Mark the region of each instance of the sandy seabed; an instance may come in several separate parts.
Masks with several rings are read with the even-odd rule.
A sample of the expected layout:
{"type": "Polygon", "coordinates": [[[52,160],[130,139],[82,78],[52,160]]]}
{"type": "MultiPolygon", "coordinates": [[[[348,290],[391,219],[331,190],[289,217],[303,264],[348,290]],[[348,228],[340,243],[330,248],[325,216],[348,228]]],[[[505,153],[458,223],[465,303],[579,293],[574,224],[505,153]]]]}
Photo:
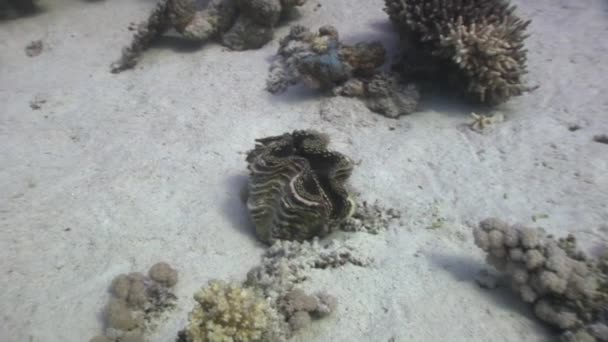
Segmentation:
{"type": "MultiPolygon", "coordinates": [[[[148,51],[135,69],[112,75],[108,68],[131,38],[128,23],[143,21],[154,4],[154,0],[102,1],[55,0],[41,2],[45,9],[37,15],[0,23],[0,334],[5,342],[85,341],[102,331],[100,312],[109,295],[107,289],[112,278],[121,272],[142,271],[161,259],[179,269],[178,306],[150,337],[150,341],[172,341],[193,305],[192,294],[211,279],[242,280],[266,248],[255,237],[238,193],[247,180],[245,152],[253,147],[253,139],[309,127],[331,134],[333,148],[359,161],[350,182],[363,198],[403,212],[401,221],[380,235],[337,233],[344,240],[375,261],[369,268],[349,265],[336,269],[314,271],[305,289],[324,289],[338,297],[340,307],[332,317],[317,322],[294,339],[300,341],[553,341],[556,335],[534,318],[529,307],[503,287],[490,291],[479,287],[473,279],[485,265],[483,253],[474,246],[471,231],[480,219],[490,216],[543,227],[558,236],[572,232],[589,251],[605,243],[608,220],[608,145],[592,140],[595,135],[608,134],[608,4],[602,0],[560,0],[516,1],[519,16],[531,19],[529,49],[529,82],[541,87],[500,107],[505,121],[480,134],[469,129],[471,108],[447,99],[426,98],[419,112],[396,120],[373,114],[357,99],[320,97],[299,87],[277,97],[264,91],[268,65],[278,46],[277,39],[257,51],[231,52],[214,43],[196,49],[166,37],[148,51]],[[43,52],[37,57],[26,57],[25,46],[38,39],[44,42],[43,52]]],[[[383,0],[309,0],[297,22],[313,28],[333,23],[347,42],[378,39],[395,54],[397,38],[383,10],[383,0]]],[[[276,38],[288,33],[287,24],[278,30],[276,38]]]]}

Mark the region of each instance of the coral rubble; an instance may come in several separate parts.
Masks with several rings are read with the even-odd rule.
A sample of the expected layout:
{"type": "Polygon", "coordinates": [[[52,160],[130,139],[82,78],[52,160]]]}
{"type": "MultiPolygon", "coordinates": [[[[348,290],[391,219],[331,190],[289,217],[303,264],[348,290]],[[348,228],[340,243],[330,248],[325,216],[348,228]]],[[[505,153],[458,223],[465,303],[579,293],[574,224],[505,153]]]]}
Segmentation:
{"type": "Polygon", "coordinates": [[[594,259],[577,250],[575,237],[571,236],[559,240],[545,234],[543,230],[516,225],[511,226],[495,218],[490,218],[482,221],[474,231],[475,244],[488,253],[488,262],[499,270],[503,271],[510,277],[513,288],[525,302],[533,304],[536,316],[543,321],[563,331],[562,341],[608,341],[608,258],[594,259]]]}
{"type": "Polygon", "coordinates": [[[322,26],[316,34],[301,25],[294,25],[289,34],[281,40],[276,61],[271,64],[266,87],[268,91],[274,94],[283,92],[291,85],[301,82],[312,88],[330,92],[335,95],[350,96],[363,99],[370,110],[391,117],[412,113],[416,108],[419,98],[419,93],[415,86],[402,84],[393,76],[382,73],[379,69],[384,63],[386,53],[384,47],[379,42],[361,43],[353,45],[348,45],[341,42],[337,30],[332,26],[322,26]]]}
{"type": "Polygon", "coordinates": [[[366,232],[370,234],[378,234],[388,228],[391,223],[401,218],[401,214],[398,210],[391,208],[388,209],[384,208],[376,202],[370,204],[364,201],[357,205],[354,213],[341,224],[340,228],[341,230],[351,232],[366,232]]]}
{"type": "Polygon", "coordinates": [[[203,8],[199,8],[196,0],[160,0],[149,16],[148,20],[139,25],[130,45],[124,48],[120,59],[112,64],[112,72],[117,72],[134,67],[140,55],[151,43],[154,39],[173,28],[185,39],[200,42],[204,42],[215,39],[232,50],[256,49],[261,47],[272,39],[274,29],[281,20],[287,18],[293,9],[304,4],[306,0],[209,0],[203,8]]]}
{"type": "Polygon", "coordinates": [[[401,66],[405,78],[428,77],[430,73],[439,78],[450,81],[455,86],[462,89],[474,99],[483,103],[495,104],[503,102],[512,97],[534,89],[524,83],[523,77],[526,73],[527,51],[524,47],[524,41],[527,37],[526,30],[530,22],[521,19],[515,15],[515,6],[511,6],[507,0],[385,0],[385,10],[400,33],[406,48],[401,66]]]}
{"type": "Polygon", "coordinates": [[[309,272],[313,269],[319,269],[336,268],[348,264],[359,266],[366,266],[372,263],[370,259],[356,254],[354,249],[334,239],[327,244],[320,243],[315,237],[312,241],[295,241],[277,240],[263,255],[262,264],[250,270],[247,276],[247,284],[262,289],[266,297],[273,301],[278,301],[285,296],[299,284],[308,279],[309,272]]]}
{"type": "Polygon", "coordinates": [[[104,310],[105,327],[105,335],[95,337],[90,341],[129,342],[144,341],[144,332],[153,328],[154,321],[166,310],[174,308],[176,297],[173,293],[171,287],[177,283],[177,272],[166,263],[161,262],[152,266],[149,271],[150,277],[147,277],[141,273],[135,272],[127,274],[121,274],[113,279],[110,289],[112,295],[104,310]]]}
{"type": "Polygon", "coordinates": [[[281,135],[257,139],[255,148],[248,153],[247,160],[250,173],[248,188],[247,206],[253,220],[258,238],[263,242],[270,243],[276,239],[305,240],[317,236],[325,236],[335,229],[342,221],[352,214],[355,206],[345,186],[346,180],[350,177],[353,167],[352,160],[338,152],[328,150],[329,137],[314,131],[295,131],[281,135]]]}

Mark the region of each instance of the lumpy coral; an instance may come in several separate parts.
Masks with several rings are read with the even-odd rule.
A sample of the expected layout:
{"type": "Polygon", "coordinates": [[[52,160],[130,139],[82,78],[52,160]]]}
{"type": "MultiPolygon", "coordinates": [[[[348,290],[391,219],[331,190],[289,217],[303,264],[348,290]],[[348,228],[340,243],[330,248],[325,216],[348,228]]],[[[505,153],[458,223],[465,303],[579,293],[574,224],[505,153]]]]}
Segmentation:
{"type": "Polygon", "coordinates": [[[288,320],[291,330],[296,331],[300,330],[311,324],[313,318],[322,318],[330,314],[336,310],[337,304],[335,297],[323,292],[312,295],[308,294],[300,289],[296,288],[287,293],[279,302],[279,306],[281,311],[288,320]]]}
{"type": "Polygon", "coordinates": [[[150,278],[139,272],[134,272],[127,274],[120,274],[113,279],[110,288],[111,297],[104,309],[105,335],[95,337],[90,341],[133,342],[144,342],[144,333],[154,327],[153,321],[157,318],[166,310],[174,308],[176,298],[170,287],[175,285],[177,281],[177,272],[165,262],[159,262],[149,269],[150,278]]]}
{"type": "Polygon", "coordinates": [[[201,290],[194,295],[197,305],[190,314],[187,328],[180,333],[179,341],[190,342],[217,342],[232,341],[237,342],[278,341],[280,333],[277,329],[279,319],[277,314],[261,294],[255,289],[215,280],[209,282],[209,286],[201,290]]]}
{"type": "Polygon", "coordinates": [[[279,21],[287,17],[294,8],[303,5],[306,0],[209,0],[202,9],[195,0],[160,0],[149,16],[147,21],[139,25],[130,45],[124,48],[121,58],[112,65],[112,72],[117,72],[134,67],[140,55],[151,43],[154,39],[173,28],[185,39],[200,42],[204,42],[214,39],[218,40],[224,45],[233,50],[257,49],[263,46],[273,38],[273,32],[279,21]]]}
{"type": "Polygon", "coordinates": [[[317,236],[326,236],[353,212],[355,206],[344,184],[350,176],[353,168],[353,162],[343,154],[328,149],[329,137],[314,131],[295,131],[281,135],[257,139],[255,148],[248,153],[247,160],[250,173],[248,188],[247,206],[254,223],[257,235],[260,240],[269,243],[276,239],[305,240],[317,236]]]}
{"type": "Polygon", "coordinates": [[[330,92],[335,95],[351,96],[363,99],[370,110],[391,117],[395,117],[413,112],[416,108],[420,96],[415,86],[402,84],[394,76],[383,74],[379,68],[384,64],[386,52],[383,46],[378,42],[360,43],[353,45],[347,45],[340,41],[338,31],[332,26],[322,26],[315,34],[304,26],[294,25],[289,34],[281,40],[276,61],[272,63],[267,81],[267,91],[276,94],[284,91],[291,85],[301,82],[312,88],[330,92]]]}
{"type": "Polygon", "coordinates": [[[475,244],[488,253],[488,262],[509,275],[513,288],[525,302],[533,304],[536,316],[545,322],[563,331],[562,341],[608,341],[608,267],[606,258],[594,259],[577,250],[575,238],[571,235],[564,239],[556,239],[545,234],[543,230],[517,225],[510,225],[493,217],[482,221],[474,231],[475,244]]]}
{"type": "Polygon", "coordinates": [[[526,63],[527,59],[524,41],[527,37],[526,30],[531,21],[521,20],[515,13],[515,6],[511,6],[507,0],[385,0],[385,10],[401,34],[405,45],[409,50],[404,51],[404,60],[400,66],[406,77],[427,76],[429,72],[437,76],[450,81],[474,99],[484,103],[497,104],[533,89],[525,84],[523,77],[527,72],[526,63]]]}

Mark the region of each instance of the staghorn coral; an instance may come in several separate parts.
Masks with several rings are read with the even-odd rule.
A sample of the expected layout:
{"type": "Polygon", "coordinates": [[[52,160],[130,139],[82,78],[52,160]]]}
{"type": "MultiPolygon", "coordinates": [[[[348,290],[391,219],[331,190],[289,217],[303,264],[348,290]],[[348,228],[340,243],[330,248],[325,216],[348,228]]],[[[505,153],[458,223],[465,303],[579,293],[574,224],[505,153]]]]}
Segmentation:
{"type": "Polygon", "coordinates": [[[522,20],[514,14],[516,6],[511,6],[507,0],[385,0],[385,10],[401,34],[405,45],[409,48],[421,50],[423,52],[413,52],[414,58],[408,58],[410,51],[404,51],[405,61],[401,66],[406,77],[413,77],[423,75],[430,71],[437,77],[445,77],[457,87],[464,88],[466,94],[483,103],[497,104],[534,89],[524,83],[523,77],[527,72],[524,41],[527,37],[525,32],[530,22],[522,20]],[[427,60],[433,60],[437,67],[430,67],[427,60]]]}
{"type": "Polygon", "coordinates": [[[250,176],[248,187],[247,206],[253,220],[258,238],[263,242],[270,243],[276,239],[305,240],[317,236],[325,236],[335,229],[342,221],[351,215],[355,207],[345,186],[346,180],[350,177],[353,167],[352,161],[340,153],[328,150],[329,137],[314,131],[295,131],[283,135],[257,139],[255,148],[248,153],[247,159],[250,176]]]}
{"type": "Polygon", "coordinates": [[[353,45],[343,44],[339,39],[339,34],[333,26],[322,26],[316,34],[301,25],[292,26],[289,34],[281,40],[276,61],[271,64],[267,80],[266,89],[273,94],[283,92],[291,85],[301,82],[311,88],[330,92],[334,95],[357,97],[363,99],[370,110],[391,117],[408,114],[414,111],[419,99],[418,91],[414,85],[402,85],[394,76],[381,73],[378,68],[384,64],[386,52],[384,48],[379,42],[361,43],[353,45]]]}
{"type": "Polygon", "coordinates": [[[306,0],[209,0],[202,9],[198,5],[196,0],[160,0],[149,16],[147,21],[139,25],[130,45],[123,49],[121,58],[112,65],[111,70],[115,73],[134,67],[141,53],[150,45],[153,40],[162,35],[173,27],[184,39],[199,42],[206,42],[213,39],[220,41],[223,45],[233,50],[257,49],[263,46],[272,39],[274,29],[281,20],[287,18],[293,9],[304,4],[306,0]]]}
{"type": "Polygon", "coordinates": [[[511,226],[495,218],[490,218],[482,221],[474,231],[475,244],[488,253],[488,262],[509,276],[514,289],[524,301],[533,304],[536,316],[543,321],[563,331],[562,341],[608,341],[608,270],[606,258],[594,259],[577,250],[575,238],[571,235],[564,239],[557,240],[542,230],[516,225],[511,226]]]}
{"type": "Polygon", "coordinates": [[[135,342],[144,342],[144,332],[154,329],[154,321],[160,317],[164,311],[175,308],[176,297],[169,288],[177,283],[177,272],[166,263],[160,262],[151,267],[149,271],[149,278],[141,273],[135,272],[127,274],[120,274],[113,279],[110,289],[112,296],[104,309],[104,316],[106,328],[104,336],[96,336],[90,341],[135,342]]]}
{"type": "Polygon", "coordinates": [[[284,334],[279,315],[269,304],[257,289],[214,280],[209,282],[208,287],[202,289],[194,295],[197,305],[189,315],[189,322],[187,328],[179,333],[178,342],[221,342],[225,341],[244,342],[269,342],[282,340],[284,334]]]}

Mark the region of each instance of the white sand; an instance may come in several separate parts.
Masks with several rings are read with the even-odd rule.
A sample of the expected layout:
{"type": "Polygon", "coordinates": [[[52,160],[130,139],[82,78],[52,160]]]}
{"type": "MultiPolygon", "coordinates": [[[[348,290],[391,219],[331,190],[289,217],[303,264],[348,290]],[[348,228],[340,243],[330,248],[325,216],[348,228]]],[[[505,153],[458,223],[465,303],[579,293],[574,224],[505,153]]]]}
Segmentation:
{"type": "MultiPolygon", "coordinates": [[[[370,112],[358,100],[339,98],[322,100],[312,92],[295,90],[276,98],[263,91],[269,61],[277,49],[277,39],[259,51],[231,52],[214,43],[195,50],[168,38],[147,52],[136,69],[113,76],[108,67],[131,37],[127,24],[145,19],[155,0],[108,1],[45,0],[46,10],[37,16],[0,23],[0,341],[84,341],[101,332],[100,311],[108,297],[107,288],[112,278],[121,272],[144,271],[156,261],[166,260],[180,270],[179,306],[149,341],[172,341],[192,306],[191,294],[211,278],[242,280],[265,248],[253,237],[238,191],[246,180],[244,154],[257,138],[310,127],[332,134],[332,147],[361,161],[350,182],[366,198],[403,211],[403,223],[380,235],[340,234],[376,261],[371,268],[347,266],[337,270],[316,270],[306,289],[325,289],[339,298],[340,311],[299,336],[301,341],[538,341],[551,341],[554,334],[532,317],[530,309],[505,289],[483,290],[473,280],[484,264],[482,252],[473,245],[470,228],[486,216],[497,216],[513,222],[532,223],[532,215],[549,215],[537,222],[559,236],[572,231],[589,249],[605,243],[608,218],[608,145],[591,141],[594,134],[608,134],[608,6],[604,0],[518,0],[520,16],[533,19],[528,40],[530,83],[542,85],[536,92],[513,100],[501,109],[507,119],[482,135],[468,129],[470,109],[453,102],[426,99],[420,112],[394,121],[370,112]],[[46,45],[41,55],[31,58],[24,54],[26,44],[40,38],[46,45]],[[440,229],[427,229],[437,217],[446,221],[440,229]],[[34,99],[45,99],[38,111],[29,107],[34,99]],[[567,129],[575,123],[580,130],[567,129]]],[[[347,41],[380,39],[394,50],[396,38],[382,9],[383,0],[309,0],[298,23],[313,27],[334,23],[347,41]]],[[[276,36],[289,32],[285,25],[276,36]]]]}

